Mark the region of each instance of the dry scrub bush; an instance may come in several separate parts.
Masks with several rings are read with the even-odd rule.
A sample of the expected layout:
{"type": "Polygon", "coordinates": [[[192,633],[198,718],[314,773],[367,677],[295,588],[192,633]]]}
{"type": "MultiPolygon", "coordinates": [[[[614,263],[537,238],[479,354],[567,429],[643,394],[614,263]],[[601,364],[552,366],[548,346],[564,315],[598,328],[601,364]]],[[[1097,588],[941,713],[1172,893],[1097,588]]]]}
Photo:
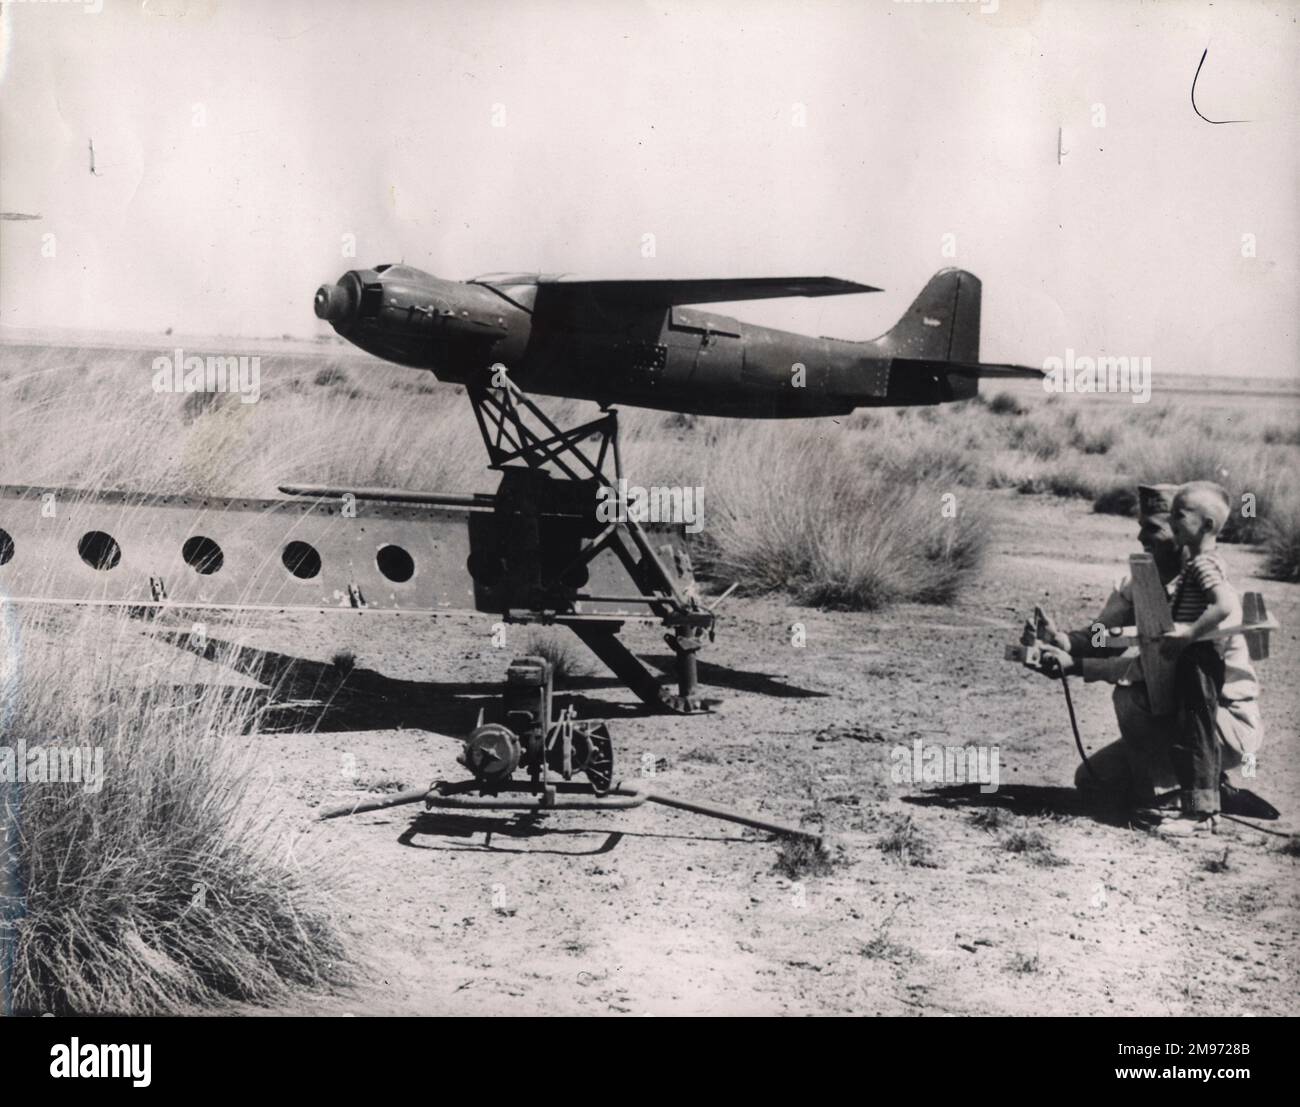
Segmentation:
{"type": "Polygon", "coordinates": [[[521,656],[541,657],[550,664],[554,682],[557,687],[564,687],[574,680],[590,675],[592,671],[591,665],[582,651],[577,648],[567,631],[553,631],[531,630],[526,637],[522,649],[518,651],[521,656]]]}
{"type": "Polygon", "coordinates": [[[952,486],[903,481],[843,436],[824,436],[807,427],[747,427],[721,439],[711,455],[700,556],[703,569],[720,582],[737,581],[746,592],[788,592],[796,602],[834,608],[873,609],[893,601],[947,602],[978,567],[986,543],[987,525],[981,514],[964,509],[946,518],[944,495],[952,486]]]}
{"type": "Polygon", "coordinates": [[[1264,562],[1264,575],[1277,580],[1300,583],[1300,504],[1288,503],[1284,509],[1271,515],[1265,522],[1263,530],[1264,562]]]}
{"type": "MultiPolygon", "coordinates": [[[[131,619],[85,612],[64,623],[28,616],[5,643],[0,665],[2,744],[89,746],[103,749],[103,787],[96,793],[76,783],[0,783],[0,979],[15,1012],[166,1014],[227,1001],[268,1002],[298,987],[317,987],[348,979],[345,939],[329,908],[329,883],[310,859],[292,855],[291,840],[253,795],[256,747],[254,690],[201,683],[198,658],[182,663],[178,683],[160,683],[137,671],[142,637],[131,619]]],[[[14,630],[12,609],[0,608],[14,630]]]]}

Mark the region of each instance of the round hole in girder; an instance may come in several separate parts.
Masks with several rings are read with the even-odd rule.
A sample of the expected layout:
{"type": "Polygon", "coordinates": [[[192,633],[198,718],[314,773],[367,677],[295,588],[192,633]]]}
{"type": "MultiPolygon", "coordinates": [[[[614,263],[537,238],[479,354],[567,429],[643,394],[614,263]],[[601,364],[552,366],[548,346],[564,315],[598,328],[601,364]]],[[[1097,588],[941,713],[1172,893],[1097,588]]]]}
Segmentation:
{"type": "Polygon", "coordinates": [[[221,569],[224,563],[224,554],[217,542],[205,536],[196,535],[186,540],[182,548],[182,555],[186,563],[198,573],[202,575],[213,575],[221,569]]]}
{"type": "Polygon", "coordinates": [[[0,528],[0,566],[2,566],[12,559],[15,548],[13,538],[4,530],[0,528]]]}
{"type": "Polygon", "coordinates": [[[313,546],[305,542],[296,540],[286,545],[282,554],[282,562],[291,574],[300,579],[311,579],[319,575],[322,565],[320,556],[313,546]]]}
{"type": "Polygon", "coordinates": [[[376,560],[378,569],[388,580],[398,583],[408,582],[415,574],[415,564],[410,554],[400,546],[389,544],[383,546],[377,551],[376,560]]]}
{"type": "Polygon", "coordinates": [[[583,564],[570,569],[561,576],[561,583],[570,588],[581,589],[589,582],[589,572],[583,564]]]}
{"type": "Polygon", "coordinates": [[[105,571],[115,568],[121,561],[121,550],[115,539],[104,531],[89,531],[78,542],[78,552],[83,561],[93,569],[105,571]]]}
{"type": "Polygon", "coordinates": [[[468,571],[475,582],[485,587],[493,587],[501,581],[504,575],[504,571],[501,559],[483,552],[476,550],[469,555],[466,565],[468,571]]]}

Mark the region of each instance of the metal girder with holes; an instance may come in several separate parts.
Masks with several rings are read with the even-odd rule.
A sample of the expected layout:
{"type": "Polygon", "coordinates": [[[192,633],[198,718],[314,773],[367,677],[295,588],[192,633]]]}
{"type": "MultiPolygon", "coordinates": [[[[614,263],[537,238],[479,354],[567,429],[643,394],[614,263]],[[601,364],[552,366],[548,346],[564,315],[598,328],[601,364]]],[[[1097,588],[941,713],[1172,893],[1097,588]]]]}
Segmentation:
{"type": "Polygon", "coordinates": [[[585,587],[552,611],[509,610],[508,595],[475,579],[468,568],[474,549],[492,545],[494,497],[441,497],[445,505],[331,497],[265,500],[16,486],[0,486],[0,598],[15,602],[192,606],[237,609],[359,609],[401,612],[476,611],[517,616],[521,622],[541,618],[625,619],[647,616],[647,606],[631,595],[625,568],[613,550],[602,550],[587,563],[585,587]],[[600,595],[601,601],[584,601],[583,595],[600,595]]]}

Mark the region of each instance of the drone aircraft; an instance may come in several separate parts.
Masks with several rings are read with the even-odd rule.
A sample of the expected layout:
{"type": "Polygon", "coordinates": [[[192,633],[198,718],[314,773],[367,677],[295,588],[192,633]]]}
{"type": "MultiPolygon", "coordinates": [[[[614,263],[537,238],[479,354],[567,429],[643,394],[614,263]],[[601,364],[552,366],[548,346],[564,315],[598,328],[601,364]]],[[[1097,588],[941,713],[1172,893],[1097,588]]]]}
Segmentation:
{"type": "MultiPolygon", "coordinates": [[[[974,398],[980,377],[1042,377],[1038,370],[979,361],[981,282],[965,270],[936,273],[899,323],[875,341],[855,342],[782,332],[698,310],[694,304],[877,291],[869,286],[828,277],[588,281],[546,276],[489,276],[463,283],[441,280],[403,264],[350,271],[315,293],[315,312],[347,340],[374,355],[464,386],[498,485],[494,493],[280,484],[281,500],[0,485],[0,601],[121,606],[151,620],[168,611],[200,620],[223,611],[259,612],[270,618],[292,610],[368,613],[367,617],[440,617],[452,611],[479,612],[506,623],[566,626],[652,711],[688,715],[711,710],[700,694],[697,655],[714,636],[718,610],[738,580],[717,599],[706,599],[694,575],[689,539],[680,526],[600,515],[600,495],[623,486],[617,405],[740,418],[835,417],[863,407],[933,404],[974,398]],[[667,667],[646,663],[619,635],[628,623],[659,626],[671,654],[667,667]],[[602,413],[562,428],[532,399],[532,394],[596,401],[602,413]]],[[[557,706],[550,663],[532,656],[513,660],[491,719],[481,711],[461,757],[472,779],[385,799],[379,806],[420,801],[439,807],[626,807],[652,801],[792,836],[814,833],[618,783],[606,724],[557,706]],[[519,769],[532,781],[513,783],[519,769]]],[[[205,652],[212,642],[181,633],[177,641],[205,652]]]]}
{"type": "Polygon", "coordinates": [[[859,407],[925,405],[968,399],[977,394],[980,377],[1042,377],[1038,369],[980,362],[979,356],[981,283],[972,273],[953,268],[936,273],[896,326],[877,339],[862,342],[801,335],[745,323],[688,305],[786,297],[815,297],[880,291],[868,285],[827,277],[649,280],[577,280],[563,276],[499,274],[462,282],[446,281],[405,265],[378,265],[374,269],[352,270],[316,291],[315,312],[341,336],[367,352],[402,365],[432,371],[438,379],[468,385],[491,365],[506,368],[513,383],[525,392],[695,414],[751,418],[783,418],[844,415],[859,407]]]}

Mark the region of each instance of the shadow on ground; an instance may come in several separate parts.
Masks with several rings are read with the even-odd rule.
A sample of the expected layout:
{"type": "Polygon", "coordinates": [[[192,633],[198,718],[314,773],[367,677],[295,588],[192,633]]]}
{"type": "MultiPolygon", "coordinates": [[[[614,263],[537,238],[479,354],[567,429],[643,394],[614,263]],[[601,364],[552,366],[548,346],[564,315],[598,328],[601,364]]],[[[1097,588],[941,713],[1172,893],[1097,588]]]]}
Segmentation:
{"type": "MultiPolygon", "coordinates": [[[[482,709],[490,717],[503,685],[497,681],[419,681],[395,679],[370,669],[346,669],[338,665],[233,643],[208,636],[200,640],[184,631],[153,630],[156,639],[233,670],[265,687],[258,720],[268,730],[312,730],[327,733],[404,728],[461,736],[473,728],[482,709]]],[[[624,687],[614,676],[571,677],[556,693],[556,707],[572,706],[580,719],[617,719],[645,717],[654,711],[638,700],[616,703],[582,694],[624,687]]],[[[823,697],[825,693],[799,688],[769,676],[705,663],[699,666],[702,682],[773,697],[823,697]]],[[[646,659],[668,674],[675,661],[669,656],[646,659]]]]}
{"type": "Polygon", "coordinates": [[[916,806],[974,810],[995,808],[1026,817],[1074,817],[1087,818],[1104,825],[1125,828],[1130,826],[1128,813],[1122,808],[1106,805],[1088,797],[1071,787],[1014,784],[1001,786],[996,792],[983,793],[978,784],[963,784],[934,789],[916,795],[903,797],[902,802],[916,806]]]}
{"type": "MultiPolygon", "coordinates": [[[[418,849],[446,849],[571,856],[596,855],[611,852],[624,837],[758,844],[767,844],[765,839],[703,833],[682,834],[641,831],[632,832],[592,827],[559,827],[545,824],[546,816],[533,813],[503,813],[497,816],[430,811],[419,813],[398,839],[402,845],[418,849]],[[513,848],[496,844],[493,839],[499,837],[520,841],[593,835],[604,834],[606,839],[594,849],[556,849],[513,848]],[[420,844],[414,840],[419,836],[431,836],[446,839],[470,839],[479,834],[485,835],[481,845],[466,841],[464,845],[420,844]]],[[[610,818],[617,818],[619,812],[611,811],[610,818]]]]}

